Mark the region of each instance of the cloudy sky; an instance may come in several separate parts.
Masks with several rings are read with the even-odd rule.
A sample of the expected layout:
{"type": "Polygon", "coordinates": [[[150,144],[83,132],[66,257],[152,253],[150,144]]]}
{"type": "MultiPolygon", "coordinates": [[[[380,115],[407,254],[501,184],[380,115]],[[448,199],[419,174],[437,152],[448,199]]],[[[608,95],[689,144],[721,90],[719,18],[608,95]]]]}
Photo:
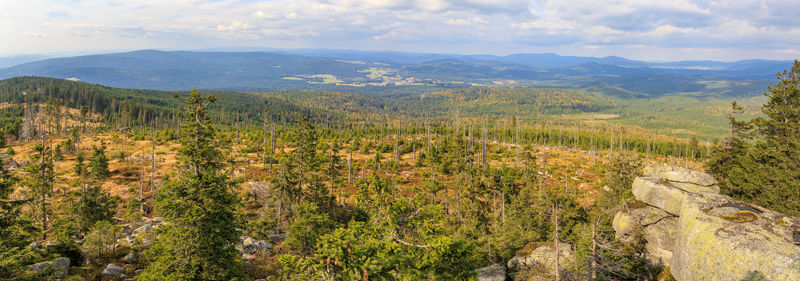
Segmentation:
{"type": "Polygon", "coordinates": [[[778,59],[800,59],[800,1],[796,0],[513,0],[277,0],[269,1],[239,0],[199,1],[195,0],[0,0],[0,56],[24,54],[69,54],[120,51],[150,48],[184,50],[235,47],[315,48],[475,54],[499,54],[552,52],[564,55],[602,56],[613,55],[651,61],[695,59],[732,60],[755,58],[778,59]]]}

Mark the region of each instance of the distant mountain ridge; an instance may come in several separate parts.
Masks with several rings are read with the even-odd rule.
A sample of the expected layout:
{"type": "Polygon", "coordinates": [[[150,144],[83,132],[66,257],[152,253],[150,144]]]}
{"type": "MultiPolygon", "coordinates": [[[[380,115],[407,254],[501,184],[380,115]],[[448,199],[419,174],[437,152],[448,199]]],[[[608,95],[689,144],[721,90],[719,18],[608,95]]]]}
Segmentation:
{"type": "Polygon", "coordinates": [[[168,90],[204,89],[249,91],[300,90],[314,89],[372,93],[435,89],[479,86],[502,87],[556,87],[582,89],[619,89],[606,93],[632,92],[639,96],[659,96],[667,94],[690,93],[713,96],[751,96],[761,92],[776,74],[792,64],[788,61],[750,60],[734,62],[695,61],[653,63],[631,60],[614,56],[600,58],[592,57],[562,56],[554,54],[519,54],[499,56],[307,49],[289,50],[234,52],[210,51],[165,51],[151,50],[45,59],[0,69],[0,79],[22,76],[42,76],[66,79],[71,78],[86,82],[125,88],[168,90]],[[597,87],[599,83],[610,87],[597,87]]]}

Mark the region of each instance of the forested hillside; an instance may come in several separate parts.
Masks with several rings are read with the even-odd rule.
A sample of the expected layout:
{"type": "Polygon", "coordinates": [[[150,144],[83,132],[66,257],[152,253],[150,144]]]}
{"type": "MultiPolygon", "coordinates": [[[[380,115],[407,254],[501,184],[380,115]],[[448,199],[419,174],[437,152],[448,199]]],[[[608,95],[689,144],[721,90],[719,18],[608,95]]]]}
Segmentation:
{"type": "Polygon", "coordinates": [[[790,61],[749,60],[733,62],[693,61],[658,63],[628,60],[620,57],[572,57],[549,54],[518,54],[501,57],[489,55],[459,55],[348,51],[302,50],[272,50],[268,52],[203,52],[141,50],[130,52],[45,59],[0,69],[0,79],[22,76],[41,76],[70,79],[124,88],[150,89],[187,91],[193,88],[219,90],[251,91],[318,90],[355,92],[371,95],[395,95],[456,88],[485,87],[553,87],[599,91],[609,96],[654,98],[687,93],[702,97],[728,98],[757,96],[770,82],[775,73],[790,66],[790,61]]]}
{"type": "MultiPolygon", "coordinates": [[[[91,280],[117,272],[151,281],[162,277],[213,280],[247,279],[273,276],[291,280],[328,279],[404,279],[459,280],[475,278],[474,268],[508,259],[528,245],[550,241],[552,233],[560,233],[562,241],[578,246],[588,238],[585,225],[603,214],[605,222],[610,220],[602,204],[618,202],[616,186],[622,186],[642,163],[670,163],[696,167],[707,155],[710,144],[648,133],[643,129],[594,124],[581,119],[560,121],[555,117],[598,113],[612,106],[595,96],[571,90],[547,89],[489,89],[449,90],[393,99],[334,92],[231,93],[227,92],[170,92],[121,89],[51,78],[25,77],[0,81],[6,139],[3,201],[14,202],[2,208],[10,226],[4,251],[2,277],[25,276],[36,280],[52,271],[25,272],[24,265],[65,256],[71,265],[65,275],[91,280]]],[[[635,276],[644,272],[660,272],[658,266],[639,267],[644,261],[620,254],[627,265],[613,276],[635,276]]],[[[587,270],[577,262],[571,272],[587,270]]]]}
{"type": "MultiPolygon", "coordinates": [[[[389,98],[350,93],[315,91],[255,92],[174,92],[122,89],[52,78],[24,77],[0,81],[0,118],[4,137],[0,189],[2,221],[0,278],[26,281],[65,275],[74,280],[123,279],[136,276],[137,280],[245,280],[265,278],[288,280],[474,280],[478,268],[547,251],[565,259],[540,266],[514,266],[516,280],[583,280],[589,272],[601,280],[631,280],[669,278],[670,269],[650,256],[644,239],[617,240],[611,224],[615,214],[642,205],[633,199],[629,186],[645,165],[664,164],[702,170],[703,165],[720,178],[723,193],[792,214],[797,212],[795,201],[774,199],[790,197],[792,170],[767,170],[768,159],[779,159],[767,149],[793,133],[793,121],[797,88],[797,66],[771,90],[762,117],[746,122],[731,117],[732,135],[720,143],[673,136],[625,123],[659,113],[671,122],[681,113],[650,112],[619,99],[600,94],[549,88],[500,89],[492,88],[453,89],[389,98]],[[767,185],[767,173],[781,176],[767,185]]],[[[797,160],[786,151],[780,164],[797,160]]],[[[673,101],[661,107],[689,102],[673,101]]],[[[710,110],[700,105],[691,110],[710,110]]],[[[723,108],[717,114],[729,116],[723,108]]]]}

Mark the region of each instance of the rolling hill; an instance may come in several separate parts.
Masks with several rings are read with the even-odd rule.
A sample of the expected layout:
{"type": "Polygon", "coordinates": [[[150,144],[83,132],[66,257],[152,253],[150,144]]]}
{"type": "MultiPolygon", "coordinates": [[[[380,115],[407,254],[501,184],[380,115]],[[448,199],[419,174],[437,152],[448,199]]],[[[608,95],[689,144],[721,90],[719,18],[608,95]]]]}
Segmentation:
{"type": "Polygon", "coordinates": [[[735,62],[691,61],[667,63],[651,63],[615,57],[600,58],[560,56],[553,54],[519,54],[506,56],[435,54],[325,50],[275,50],[268,52],[200,52],[143,50],[131,52],[45,59],[0,69],[0,79],[21,76],[42,76],[83,81],[124,88],[168,90],[188,90],[194,88],[214,90],[252,91],[301,90],[325,90],[355,92],[376,95],[397,95],[434,91],[439,89],[473,87],[554,87],[600,91],[605,94],[623,97],[657,97],[667,95],[692,93],[702,97],[746,97],[760,94],[772,81],[774,74],[788,67],[789,61],[750,60],[735,62]]]}

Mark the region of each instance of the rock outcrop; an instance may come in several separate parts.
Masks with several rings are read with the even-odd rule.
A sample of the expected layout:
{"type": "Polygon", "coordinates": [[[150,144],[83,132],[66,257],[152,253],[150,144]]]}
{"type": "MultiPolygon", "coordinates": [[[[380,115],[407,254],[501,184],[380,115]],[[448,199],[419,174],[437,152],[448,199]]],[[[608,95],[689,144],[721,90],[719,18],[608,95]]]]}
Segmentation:
{"type": "MultiPolygon", "coordinates": [[[[535,269],[549,275],[555,275],[556,269],[556,259],[555,250],[552,242],[540,242],[538,243],[531,243],[521,250],[521,253],[509,260],[507,264],[507,269],[511,277],[515,277],[517,272],[523,271],[527,269],[535,269]]],[[[564,243],[559,243],[558,252],[560,253],[559,257],[559,263],[563,269],[573,261],[572,250],[572,245],[564,243]]]]}
{"type": "Polygon", "coordinates": [[[720,194],[715,180],[708,174],[667,166],[646,167],[644,176],[636,179],[633,185],[633,193],[638,202],[627,203],[614,219],[613,226],[619,239],[629,239],[633,233],[642,233],[646,239],[650,260],[670,267],[673,276],[679,281],[698,280],[741,280],[750,274],[762,275],[769,280],[800,280],[800,240],[800,218],[791,217],[757,206],[738,201],[720,194]]]}
{"type": "Polygon", "coordinates": [[[248,236],[242,236],[239,238],[243,241],[239,244],[235,245],[235,248],[239,251],[241,256],[243,260],[250,260],[254,259],[256,254],[261,251],[269,251],[273,249],[273,245],[263,240],[258,240],[248,236]]]}
{"type": "Polygon", "coordinates": [[[52,277],[57,279],[61,279],[65,277],[68,273],[70,266],[70,260],[65,257],[60,257],[62,258],[57,258],[50,261],[41,262],[30,265],[27,266],[27,269],[36,273],[41,273],[47,270],[54,270],[52,277]]]}
{"type": "Polygon", "coordinates": [[[671,264],[673,257],[672,251],[674,247],[678,221],[677,217],[657,208],[647,206],[637,202],[630,202],[630,204],[625,204],[623,211],[616,213],[612,226],[615,230],[617,239],[627,242],[632,242],[636,234],[642,234],[648,243],[645,246],[647,250],[647,257],[652,264],[661,264],[666,266],[671,264]]]}
{"type": "Polygon", "coordinates": [[[506,281],[506,267],[498,264],[492,264],[492,265],[482,268],[476,270],[478,274],[478,281],[506,281]]]}

